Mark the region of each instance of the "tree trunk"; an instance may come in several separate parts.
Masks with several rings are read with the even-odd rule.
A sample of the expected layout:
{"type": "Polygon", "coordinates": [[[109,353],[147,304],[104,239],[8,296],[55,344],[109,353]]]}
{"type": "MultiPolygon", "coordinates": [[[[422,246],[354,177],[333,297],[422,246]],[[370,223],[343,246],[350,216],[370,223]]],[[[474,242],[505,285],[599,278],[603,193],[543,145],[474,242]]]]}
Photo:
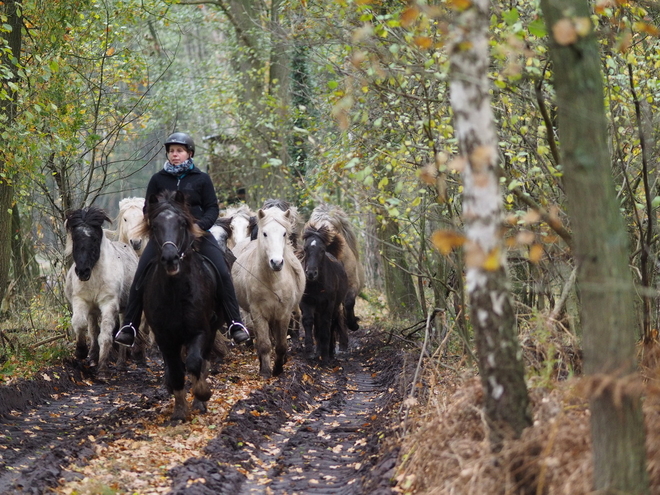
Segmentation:
{"type": "Polygon", "coordinates": [[[452,42],[450,60],[450,99],[455,117],[455,129],[460,149],[464,183],[463,211],[466,233],[465,254],[466,278],[470,307],[471,321],[474,331],[487,420],[490,427],[490,439],[493,450],[499,450],[503,439],[519,437],[523,429],[531,424],[531,420],[521,351],[517,340],[515,318],[509,290],[506,268],[506,255],[501,235],[502,209],[502,196],[496,171],[499,164],[499,157],[488,88],[488,48],[489,0],[475,0],[472,5],[458,16],[452,42]]]}
{"type": "Polygon", "coordinates": [[[540,0],[550,38],[558,111],[558,123],[565,183],[574,238],[574,255],[579,265],[578,277],[582,311],[584,365],[586,373],[610,380],[612,384],[591,398],[591,424],[594,464],[594,488],[601,493],[643,494],[649,492],[643,418],[640,400],[626,391],[624,382],[616,381],[635,372],[635,342],[638,331],[635,327],[633,280],[628,265],[628,241],[612,178],[610,158],[608,154],[607,131],[598,45],[591,24],[589,6],[586,0],[540,0]],[[588,26],[589,30],[577,30],[575,26],[588,26]]]}
{"type": "Polygon", "coordinates": [[[420,304],[416,294],[414,283],[405,258],[405,253],[398,240],[399,232],[398,226],[394,220],[387,217],[387,213],[383,212],[383,223],[379,223],[378,234],[380,242],[380,250],[383,261],[383,268],[385,283],[385,289],[390,315],[397,318],[420,317],[420,304]]]}
{"type": "MultiPolygon", "coordinates": [[[[11,210],[13,199],[13,186],[7,179],[3,178],[0,182],[0,300],[3,300],[8,283],[8,279],[11,260],[11,235],[12,231],[11,210]]],[[[11,51],[11,57],[5,53],[0,58],[0,62],[13,73],[11,82],[19,86],[17,71],[21,56],[21,48],[22,44],[21,31],[23,22],[18,8],[19,4],[12,0],[0,4],[0,12],[7,17],[7,23],[12,27],[11,31],[2,34],[11,51]]],[[[0,110],[5,122],[4,128],[10,128],[14,122],[16,110],[16,91],[10,90],[9,99],[0,99],[0,110]]],[[[12,172],[8,170],[8,164],[0,157],[0,172],[4,172],[2,177],[10,177],[12,172]]],[[[0,149],[4,150],[2,157],[7,156],[11,145],[0,138],[0,149]]]]}

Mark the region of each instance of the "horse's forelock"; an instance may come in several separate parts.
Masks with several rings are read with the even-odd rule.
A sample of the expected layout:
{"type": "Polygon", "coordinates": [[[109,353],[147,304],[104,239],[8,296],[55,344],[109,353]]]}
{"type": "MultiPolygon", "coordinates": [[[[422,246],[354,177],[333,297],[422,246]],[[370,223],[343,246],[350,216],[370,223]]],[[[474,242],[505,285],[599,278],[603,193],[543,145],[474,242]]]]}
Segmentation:
{"type": "Polygon", "coordinates": [[[149,233],[153,219],[165,211],[173,211],[178,216],[182,216],[186,219],[186,223],[189,231],[195,239],[201,238],[206,233],[197,224],[194,217],[190,212],[186,203],[182,203],[177,200],[176,193],[172,191],[163,191],[157,197],[157,201],[149,201],[147,209],[147,222],[141,227],[140,235],[143,229],[145,234],[149,233]]]}
{"type": "Polygon", "coordinates": [[[68,231],[70,231],[82,225],[86,225],[92,228],[97,228],[102,229],[102,225],[106,222],[111,222],[111,220],[103,209],[92,206],[88,208],[75,210],[68,213],[67,215],[65,224],[68,231]]]}
{"type": "Polygon", "coordinates": [[[285,212],[277,208],[270,208],[265,210],[259,210],[258,215],[257,221],[257,225],[262,228],[266,226],[269,223],[274,221],[280,224],[286,229],[287,235],[290,233],[293,227],[288,217],[285,212]]]}
{"type": "Polygon", "coordinates": [[[145,202],[144,198],[140,197],[131,197],[120,200],[119,205],[119,211],[122,212],[132,208],[139,208],[143,210],[145,202]]]}
{"type": "Polygon", "coordinates": [[[303,240],[305,241],[311,237],[317,237],[326,247],[327,252],[338,258],[346,243],[346,242],[342,234],[330,228],[326,225],[317,226],[311,225],[307,225],[303,233],[303,240]]]}

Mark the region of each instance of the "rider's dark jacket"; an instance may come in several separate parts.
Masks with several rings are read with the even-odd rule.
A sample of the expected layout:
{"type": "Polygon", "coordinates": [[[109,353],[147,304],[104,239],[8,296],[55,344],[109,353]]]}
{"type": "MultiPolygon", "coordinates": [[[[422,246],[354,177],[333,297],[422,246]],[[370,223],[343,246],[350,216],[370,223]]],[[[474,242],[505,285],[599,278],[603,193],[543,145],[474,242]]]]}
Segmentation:
{"type": "Polygon", "coordinates": [[[163,190],[182,191],[186,196],[191,212],[197,220],[199,227],[204,230],[209,230],[214,224],[219,214],[219,207],[216,193],[209,175],[200,171],[196,166],[181,177],[177,177],[163,170],[156,173],[152,176],[148,184],[145,197],[146,199],[145,206],[152,194],[157,194],[163,190]]]}

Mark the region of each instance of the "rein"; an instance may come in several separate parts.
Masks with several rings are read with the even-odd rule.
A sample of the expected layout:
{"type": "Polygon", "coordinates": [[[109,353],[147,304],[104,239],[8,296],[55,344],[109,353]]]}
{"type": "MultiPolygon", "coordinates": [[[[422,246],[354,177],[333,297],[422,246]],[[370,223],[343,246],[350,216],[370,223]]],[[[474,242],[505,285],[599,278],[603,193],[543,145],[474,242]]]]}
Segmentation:
{"type": "Polygon", "coordinates": [[[279,295],[262,280],[253,273],[247,267],[235,260],[234,263],[241,267],[243,269],[256,280],[266,288],[272,292],[276,297],[280,303],[284,303],[283,302],[279,295]]]}

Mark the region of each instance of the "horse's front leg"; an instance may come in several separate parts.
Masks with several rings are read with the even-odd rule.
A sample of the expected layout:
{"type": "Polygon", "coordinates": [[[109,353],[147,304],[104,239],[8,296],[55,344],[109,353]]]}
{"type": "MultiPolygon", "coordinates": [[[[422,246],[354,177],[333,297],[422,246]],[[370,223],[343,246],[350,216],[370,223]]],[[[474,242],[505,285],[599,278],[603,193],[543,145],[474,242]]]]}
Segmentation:
{"type": "Polygon", "coordinates": [[[275,362],[273,368],[273,376],[277,376],[283,372],[283,368],[287,358],[287,339],[286,339],[290,317],[290,313],[283,319],[278,321],[274,324],[273,333],[275,340],[275,362]]]}
{"type": "MultiPolygon", "coordinates": [[[[190,374],[192,383],[192,390],[196,400],[200,402],[204,403],[210,399],[212,392],[206,380],[206,376],[208,372],[208,363],[203,357],[205,345],[208,345],[208,336],[211,332],[207,327],[203,332],[195,335],[188,347],[186,361],[186,371],[190,374]]],[[[204,407],[203,412],[207,409],[204,407]]]]}
{"type": "Polygon", "coordinates": [[[328,364],[330,357],[330,336],[332,315],[330,313],[328,305],[324,304],[317,307],[314,316],[314,324],[315,330],[314,334],[316,339],[317,351],[317,355],[323,364],[328,364]]]}
{"type": "Polygon", "coordinates": [[[98,310],[90,310],[87,315],[87,320],[88,338],[90,343],[89,356],[89,362],[90,366],[97,366],[99,361],[99,342],[98,340],[100,331],[99,322],[99,316],[100,314],[98,310]]]}
{"type": "Polygon", "coordinates": [[[208,361],[203,360],[201,373],[199,377],[191,376],[192,386],[192,391],[194,396],[193,403],[193,409],[198,411],[201,413],[207,413],[207,408],[206,403],[210,398],[212,394],[212,391],[207,381],[209,365],[208,367],[208,361]]]}
{"type": "Polygon", "coordinates": [[[272,374],[271,359],[271,351],[272,347],[270,337],[269,326],[267,321],[263,316],[259,315],[257,316],[253,315],[253,324],[256,337],[256,350],[260,363],[260,369],[259,374],[264,378],[270,378],[272,374]]]}
{"type": "Polygon", "coordinates": [[[304,341],[305,351],[308,357],[313,357],[314,353],[314,336],[313,332],[314,324],[314,316],[315,308],[312,304],[301,302],[300,306],[302,313],[302,325],[304,329],[305,338],[304,341]]]}
{"type": "Polygon", "coordinates": [[[172,421],[185,421],[188,414],[188,408],[184,386],[185,384],[185,367],[181,357],[179,348],[171,347],[162,348],[159,344],[165,364],[165,384],[168,391],[173,394],[175,399],[174,408],[171,418],[172,421]]]}
{"type": "Polygon", "coordinates": [[[98,371],[101,378],[107,378],[109,373],[108,368],[108,360],[113,339],[113,332],[117,324],[119,312],[117,304],[113,302],[105,305],[101,309],[101,320],[100,331],[97,339],[99,348],[98,371]]]}
{"type": "Polygon", "coordinates": [[[87,328],[88,324],[87,316],[90,311],[89,305],[81,301],[79,302],[74,301],[71,323],[76,339],[76,348],[75,355],[77,359],[82,360],[88,357],[89,349],[87,340],[88,336],[87,328]]]}

